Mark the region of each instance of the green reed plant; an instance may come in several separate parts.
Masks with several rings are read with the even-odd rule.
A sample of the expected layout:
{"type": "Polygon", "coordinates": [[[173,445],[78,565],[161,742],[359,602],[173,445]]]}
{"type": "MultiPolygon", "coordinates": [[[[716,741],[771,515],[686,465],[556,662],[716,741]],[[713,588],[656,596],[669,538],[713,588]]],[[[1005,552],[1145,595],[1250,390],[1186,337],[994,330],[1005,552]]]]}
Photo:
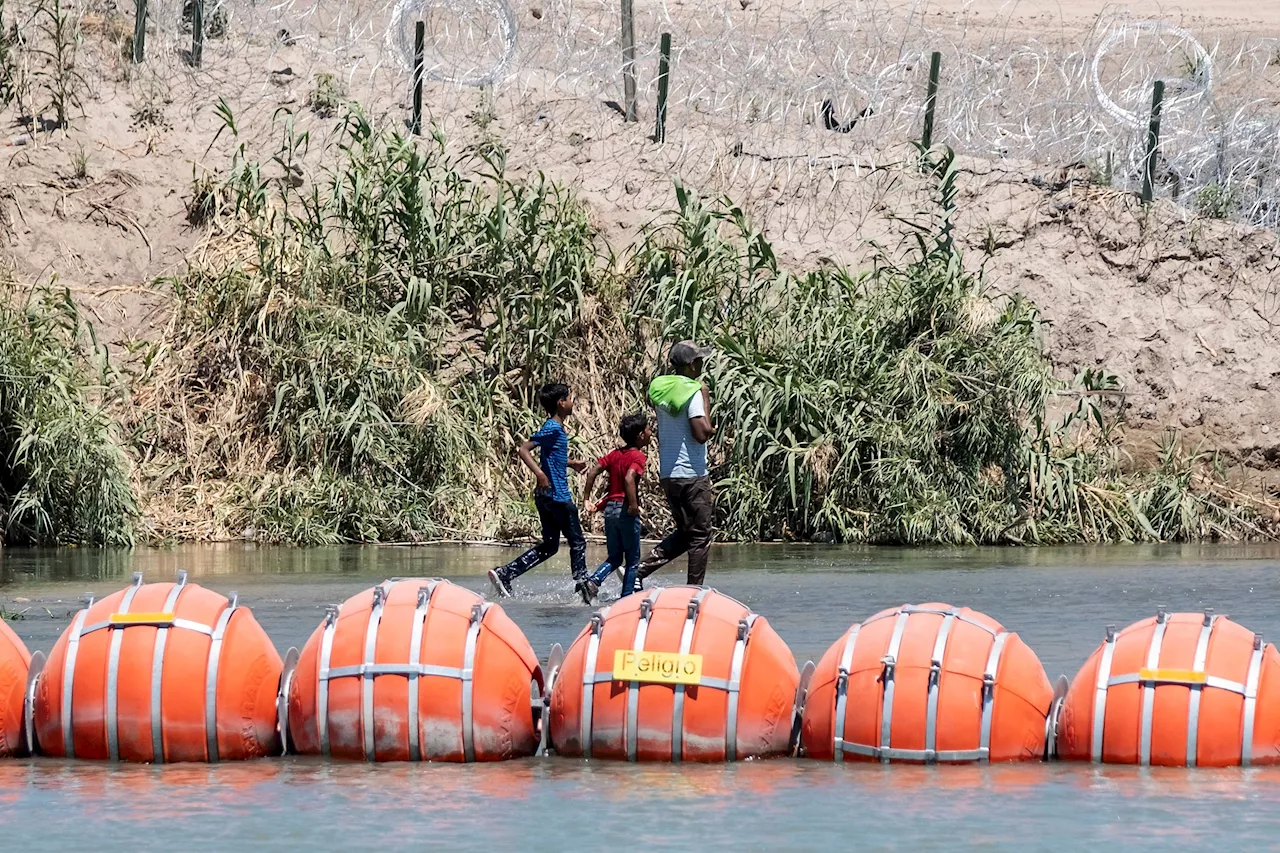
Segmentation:
{"type": "Polygon", "coordinates": [[[45,286],[21,295],[6,287],[0,297],[0,522],[5,542],[12,544],[61,544],[130,545],[137,513],[127,460],[116,439],[114,425],[103,408],[104,366],[93,340],[91,327],[82,320],[68,291],[45,286]]]}
{"type": "Polygon", "coordinates": [[[136,382],[160,407],[136,417],[132,440],[147,468],[171,483],[207,478],[225,485],[224,527],[270,538],[307,542],[431,539],[467,529],[476,510],[477,468],[501,468],[513,434],[530,429],[528,377],[546,375],[573,358],[557,344],[579,319],[584,287],[600,263],[585,211],[562,189],[541,178],[526,183],[507,179],[501,159],[455,162],[446,156],[443,139],[416,140],[376,128],[357,110],[345,115],[334,149],[338,153],[304,189],[265,177],[276,170],[288,175],[305,159],[309,138],[295,130],[289,113],[279,114],[280,142],[268,165],[248,157],[230,110],[222,110],[223,125],[235,147],[221,189],[202,191],[222,200],[224,237],[238,251],[172,282],[180,301],[167,356],[136,382]],[[213,433],[196,454],[185,441],[172,445],[167,402],[181,399],[213,433]]]}
{"type": "Polygon", "coordinates": [[[83,111],[82,98],[88,87],[88,82],[78,68],[77,57],[82,39],[79,20],[64,0],[40,0],[36,5],[33,26],[37,36],[29,48],[32,55],[40,59],[44,65],[34,75],[44,90],[48,101],[44,109],[53,111],[55,127],[66,128],[74,111],[83,111]]]}
{"type": "MultiPolygon", "coordinates": [[[[954,157],[945,151],[927,164],[934,197],[931,207],[904,221],[906,241],[894,251],[879,248],[868,271],[858,275],[833,267],[795,275],[780,268],[766,241],[727,199],[710,203],[678,187],[678,211],[648,235],[636,256],[633,310],[644,329],[666,341],[695,336],[719,344],[709,369],[723,438],[715,472],[721,484],[721,523],[730,536],[745,538],[793,536],[898,543],[1175,539],[1247,531],[1249,514],[1196,482],[1203,460],[1166,457],[1157,470],[1138,476],[1124,474],[1117,458],[1115,420],[1097,401],[1118,390],[1113,376],[1088,371],[1082,378],[1078,408],[1057,425],[1044,422],[1051,396],[1061,390],[1041,352],[1040,321],[1034,307],[1018,296],[993,296],[977,271],[967,268],[953,238],[957,196],[954,157]]],[[[641,339],[640,352],[656,350],[641,339]]]]}
{"type": "Polygon", "coordinates": [[[676,185],[677,208],[652,226],[625,258],[615,258],[572,193],[539,175],[513,179],[498,145],[451,156],[441,135],[414,138],[376,124],[349,106],[324,157],[303,182],[290,179],[317,158],[287,111],[279,113],[277,150],[263,163],[248,152],[229,108],[218,112],[232,145],[229,167],[196,194],[218,202],[207,223],[217,250],[173,282],[177,305],[170,333],[137,360],[128,432],[151,504],[177,508],[160,528],[301,542],[379,541],[519,533],[532,525],[526,481],[511,464],[510,448],[539,423],[532,395],[544,380],[568,380],[583,401],[576,430],[585,452],[607,449],[619,414],[642,407],[646,385],[671,341],[692,337],[717,343],[709,377],[721,432],[713,449],[721,529],[729,538],[811,538],[890,543],[966,543],[1096,541],[1262,535],[1250,511],[1224,489],[1211,459],[1170,446],[1155,471],[1129,472],[1122,465],[1113,403],[1120,389],[1109,374],[1087,371],[1071,389],[1054,379],[1042,351],[1041,320],[1026,299],[993,294],[957,248],[958,174],[950,151],[930,152],[922,175],[931,199],[917,214],[901,218],[903,244],[878,248],[866,269],[787,270],[741,208],[676,185]],[[1077,407],[1052,423],[1046,415],[1053,396],[1076,394],[1077,407]]]}

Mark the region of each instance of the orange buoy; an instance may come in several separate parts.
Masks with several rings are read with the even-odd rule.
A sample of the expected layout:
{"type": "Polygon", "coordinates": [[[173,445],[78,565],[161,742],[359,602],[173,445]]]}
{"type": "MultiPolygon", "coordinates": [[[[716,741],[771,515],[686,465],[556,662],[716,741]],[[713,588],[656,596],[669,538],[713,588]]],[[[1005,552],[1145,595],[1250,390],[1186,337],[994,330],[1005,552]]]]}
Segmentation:
{"type": "Polygon", "coordinates": [[[276,702],[282,665],[280,657],[249,609],[239,605],[233,592],[231,599],[188,582],[182,571],[176,583],[143,584],[138,572],[131,586],[79,611],[56,643],[34,689],[34,724],[41,752],[55,756],[149,762],[206,761],[260,757],[278,749],[276,702]]]}
{"type": "Polygon", "coordinates": [[[818,759],[919,763],[1007,761],[1043,758],[1046,740],[1046,721],[1054,692],[1036,655],[1017,636],[983,613],[938,603],[884,610],[854,626],[826,652],[814,671],[803,706],[800,743],[804,755],[818,759]]]}
{"type": "Polygon", "coordinates": [[[1220,767],[1280,763],[1280,654],[1259,636],[1227,618],[1210,612],[1167,614],[1162,610],[1155,617],[1136,622],[1118,633],[1109,625],[1103,642],[1072,680],[1057,723],[1057,754],[1061,759],[1144,765],[1220,767]]]}
{"type": "Polygon", "coordinates": [[[0,758],[26,754],[26,748],[24,735],[26,686],[31,657],[25,645],[13,630],[0,619],[0,758]]]}
{"type": "Polygon", "coordinates": [[[793,708],[799,676],[791,651],[766,621],[735,600],[712,589],[684,586],[631,595],[597,612],[570,647],[550,689],[550,741],[560,755],[648,761],[718,761],[785,754],[790,751],[793,708]]]}
{"type": "Polygon", "coordinates": [[[304,646],[288,684],[288,731],[297,752],[373,761],[435,760],[446,761],[493,761],[532,755],[539,744],[531,706],[532,688],[541,696],[542,670],[528,640],[500,606],[486,602],[475,593],[442,579],[394,579],[357,594],[329,612],[304,646]]]}

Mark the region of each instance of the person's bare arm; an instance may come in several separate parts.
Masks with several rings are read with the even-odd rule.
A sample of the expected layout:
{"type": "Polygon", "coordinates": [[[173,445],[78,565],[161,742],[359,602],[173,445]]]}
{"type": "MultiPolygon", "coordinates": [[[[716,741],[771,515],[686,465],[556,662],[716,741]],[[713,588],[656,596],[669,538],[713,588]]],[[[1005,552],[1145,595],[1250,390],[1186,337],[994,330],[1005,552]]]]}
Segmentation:
{"type": "Polygon", "coordinates": [[[589,463],[583,460],[567,460],[567,467],[572,469],[581,474],[588,469],[589,463]]]}
{"type": "Polygon", "coordinates": [[[627,512],[633,516],[639,516],[641,511],[638,498],[638,486],[639,476],[635,470],[629,470],[625,476],[624,481],[624,491],[626,498],[626,504],[627,512]]]}
{"type": "Polygon", "coordinates": [[[532,456],[532,450],[538,445],[530,439],[525,441],[517,450],[518,455],[525,466],[534,473],[538,489],[549,489],[551,485],[549,478],[541,469],[532,456]]]}
{"type": "Polygon", "coordinates": [[[714,434],[714,427],[710,419],[710,407],[709,390],[704,383],[700,392],[703,398],[704,415],[690,419],[691,432],[694,439],[701,444],[706,444],[714,434]]]}
{"type": "Polygon", "coordinates": [[[583,492],[584,500],[588,507],[588,512],[594,511],[592,504],[592,496],[595,483],[600,473],[604,470],[598,463],[593,464],[586,474],[583,492]]]}

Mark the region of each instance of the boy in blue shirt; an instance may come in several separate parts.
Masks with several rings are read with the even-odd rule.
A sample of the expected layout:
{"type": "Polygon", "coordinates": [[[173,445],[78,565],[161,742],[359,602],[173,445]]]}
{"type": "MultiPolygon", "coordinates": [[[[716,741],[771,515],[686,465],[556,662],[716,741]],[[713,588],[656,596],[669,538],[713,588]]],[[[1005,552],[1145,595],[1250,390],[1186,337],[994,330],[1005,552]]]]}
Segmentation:
{"type": "Polygon", "coordinates": [[[587,577],[585,557],[586,541],[582,531],[578,510],[573,501],[567,482],[567,469],[572,468],[581,474],[587,463],[568,460],[568,436],[563,424],[573,411],[573,397],[568,386],[559,382],[543,385],[539,392],[539,401],[549,416],[541,428],[517,449],[521,461],[535,474],[537,485],[534,498],[541,524],[542,539],[540,543],[504,566],[490,570],[488,576],[499,597],[512,595],[511,581],[557,553],[561,534],[569,543],[572,574],[577,591],[587,577]],[[532,451],[536,446],[540,451],[540,464],[534,461],[532,451]]]}

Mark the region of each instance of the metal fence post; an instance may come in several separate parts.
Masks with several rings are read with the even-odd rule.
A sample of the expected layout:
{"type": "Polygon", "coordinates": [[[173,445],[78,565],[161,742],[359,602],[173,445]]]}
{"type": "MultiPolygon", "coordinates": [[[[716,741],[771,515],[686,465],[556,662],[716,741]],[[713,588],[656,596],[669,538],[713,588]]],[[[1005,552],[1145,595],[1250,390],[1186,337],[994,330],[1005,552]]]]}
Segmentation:
{"type": "Polygon", "coordinates": [[[1151,112],[1148,130],[1146,151],[1144,160],[1143,179],[1141,197],[1143,204],[1149,204],[1153,199],[1156,166],[1159,146],[1161,115],[1165,85],[1163,81],[1158,80],[1154,82],[1151,112]]]}
{"type": "Polygon", "coordinates": [[[133,44],[133,63],[142,63],[145,58],[145,45],[147,10],[147,0],[135,0],[135,28],[133,44]]]}
{"type": "Polygon", "coordinates": [[[927,95],[926,99],[924,124],[921,145],[927,151],[932,147],[940,69],[941,55],[940,51],[934,51],[931,57],[927,95]]]}
{"type": "Polygon", "coordinates": [[[422,128],[422,94],[424,71],[425,34],[425,25],[423,21],[418,21],[415,25],[414,58],[412,85],[412,113],[411,130],[414,135],[420,135],[422,128]]]}
{"type": "Polygon", "coordinates": [[[625,121],[633,123],[637,119],[635,64],[635,46],[633,0],[621,0],[621,36],[623,52],[624,116],[625,121]]]}
{"type": "Polygon", "coordinates": [[[664,143],[665,137],[669,87],[671,42],[671,34],[665,31],[661,36],[659,65],[657,87],[657,104],[654,140],[658,143],[664,143]]]}
{"type": "Polygon", "coordinates": [[[192,25],[192,39],[191,62],[193,66],[201,66],[202,60],[204,37],[204,0],[193,0],[192,25]]]}

